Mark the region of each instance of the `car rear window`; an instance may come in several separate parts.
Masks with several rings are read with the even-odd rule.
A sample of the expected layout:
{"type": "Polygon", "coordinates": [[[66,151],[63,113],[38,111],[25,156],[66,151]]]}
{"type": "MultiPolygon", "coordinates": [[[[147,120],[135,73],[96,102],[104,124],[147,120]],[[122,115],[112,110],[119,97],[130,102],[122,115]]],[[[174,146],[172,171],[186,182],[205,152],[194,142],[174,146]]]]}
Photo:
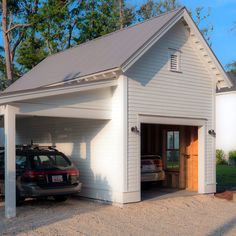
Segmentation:
{"type": "MultiPolygon", "coordinates": [[[[16,169],[24,169],[26,167],[27,163],[27,157],[24,155],[16,155],[16,169]]],[[[3,169],[5,167],[4,162],[5,162],[4,157],[4,153],[1,153],[0,156],[0,168],[3,169]]]]}
{"type": "Polygon", "coordinates": [[[43,169],[60,168],[64,168],[72,166],[70,160],[66,157],[59,154],[40,154],[38,155],[33,156],[33,168],[38,169],[43,169]]]}
{"type": "Polygon", "coordinates": [[[26,166],[27,161],[27,157],[24,155],[16,155],[16,168],[19,169],[24,169],[26,166]]]}

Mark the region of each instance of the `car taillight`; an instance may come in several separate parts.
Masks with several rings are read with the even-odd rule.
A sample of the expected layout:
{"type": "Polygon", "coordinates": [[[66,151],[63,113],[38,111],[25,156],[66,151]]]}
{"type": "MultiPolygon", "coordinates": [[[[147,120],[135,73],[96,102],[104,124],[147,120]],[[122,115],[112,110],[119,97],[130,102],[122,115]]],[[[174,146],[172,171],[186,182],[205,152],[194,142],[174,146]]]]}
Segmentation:
{"type": "Polygon", "coordinates": [[[28,170],[24,172],[23,177],[23,178],[27,180],[34,181],[44,178],[44,176],[45,172],[43,171],[36,171],[28,170]]]}
{"type": "Polygon", "coordinates": [[[68,170],[67,173],[71,176],[79,176],[79,171],[76,169],[70,169],[72,170],[68,170]]]}
{"type": "Polygon", "coordinates": [[[163,165],[162,160],[154,160],[154,164],[157,165],[155,166],[160,168],[161,167],[162,169],[163,165]]]}
{"type": "Polygon", "coordinates": [[[72,177],[76,177],[76,180],[79,176],[79,171],[76,169],[70,169],[68,170],[58,170],[40,171],[36,171],[28,170],[24,172],[23,177],[26,180],[31,182],[45,180],[47,174],[48,175],[58,175],[67,174],[67,175],[72,177]]]}

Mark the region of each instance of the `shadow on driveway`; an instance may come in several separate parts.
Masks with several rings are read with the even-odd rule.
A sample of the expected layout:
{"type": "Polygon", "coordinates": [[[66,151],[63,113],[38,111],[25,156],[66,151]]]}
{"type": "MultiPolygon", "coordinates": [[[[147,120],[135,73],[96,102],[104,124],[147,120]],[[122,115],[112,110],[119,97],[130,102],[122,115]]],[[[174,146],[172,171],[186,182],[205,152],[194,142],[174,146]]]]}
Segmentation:
{"type": "Polygon", "coordinates": [[[196,192],[190,192],[186,190],[175,189],[171,188],[162,187],[160,184],[156,183],[143,183],[142,186],[141,197],[142,201],[150,200],[154,200],[171,198],[193,196],[198,195],[198,193],[196,192]]]}
{"type": "Polygon", "coordinates": [[[103,208],[108,205],[95,202],[78,197],[72,197],[65,202],[57,203],[53,199],[37,200],[32,200],[30,199],[24,202],[22,206],[17,207],[17,217],[10,219],[6,219],[4,216],[4,202],[0,202],[0,235],[9,234],[14,235],[18,233],[27,233],[28,231],[36,229],[42,226],[48,226],[54,223],[70,219],[74,216],[79,216],[92,211],[97,210],[99,204],[103,208]]]}
{"type": "Polygon", "coordinates": [[[226,224],[220,226],[211,233],[207,235],[209,236],[224,235],[226,235],[228,233],[235,227],[236,223],[236,217],[233,218],[229,221],[225,223],[226,224]]]}

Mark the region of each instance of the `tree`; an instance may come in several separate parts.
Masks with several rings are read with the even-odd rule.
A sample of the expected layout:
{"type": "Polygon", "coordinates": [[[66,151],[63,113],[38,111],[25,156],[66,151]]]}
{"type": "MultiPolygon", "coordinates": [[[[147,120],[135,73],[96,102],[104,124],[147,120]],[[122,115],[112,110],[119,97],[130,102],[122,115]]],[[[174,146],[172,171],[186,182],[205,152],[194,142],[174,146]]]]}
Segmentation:
{"type": "Polygon", "coordinates": [[[121,30],[124,26],[124,1],[122,0],[118,0],[119,6],[119,20],[120,28],[121,30]]]}
{"type": "MultiPolygon", "coordinates": [[[[227,71],[232,72],[236,74],[236,60],[232,62],[227,65],[226,66],[227,71]]],[[[236,30],[236,21],[235,23],[234,21],[233,26],[231,29],[231,31],[232,31],[236,30]]]]}
{"type": "Polygon", "coordinates": [[[7,4],[6,0],[3,0],[2,3],[2,25],[3,39],[4,43],[5,59],[6,71],[7,77],[11,82],[12,80],[12,62],[10,54],[10,44],[8,35],[10,35],[7,32],[7,4]]]}
{"type": "Polygon", "coordinates": [[[230,72],[236,73],[236,61],[232,61],[234,62],[228,64],[226,67],[227,71],[230,72]]]}
{"type": "Polygon", "coordinates": [[[4,70],[3,73],[10,72],[7,77],[12,81],[36,65],[48,55],[58,52],[84,42],[106,34],[127,26],[133,23],[135,18],[134,8],[127,6],[125,0],[36,0],[7,0],[7,14],[6,21],[4,25],[7,29],[4,28],[4,33],[8,30],[6,39],[8,48],[5,51],[9,53],[4,55],[4,59],[8,62],[4,63],[8,70],[4,70]],[[9,30],[9,25],[10,21],[13,27],[9,30]]]}
{"type": "Polygon", "coordinates": [[[36,65],[48,55],[53,54],[81,43],[114,31],[120,28],[128,26],[134,22],[134,9],[131,7],[127,7],[124,1],[116,0],[78,0],[48,0],[42,1],[38,0],[36,4],[26,0],[21,0],[21,9],[24,5],[24,11],[22,11],[21,17],[25,22],[29,22],[34,26],[25,28],[24,33],[24,37],[17,47],[16,52],[16,59],[14,64],[24,73],[36,65]]]}
{"type": "Polygon", "coordinates": [[[21,67],[23,73],[26,72],[31,69],[35,66],[46,57],[48,53],[47,52],[44,46],[44,42],[42,40],[35,37],[29,37],[31,38],[27,38],[24,42],[23,41],[17,52],[17,57],[16,61],[21,67]]]}
{"type": "Polygon", "coordinates": [[[197,26],[199,27],[202,34],[205,38],[206,40],[209,44],[211,47],[211,33],[212,33],[214,29],[213,25],[208,22],[208,24],[206,24],[207,20],[210,16],[211,12],[210,13],[210,8],[200,7],[196,7],[194,11],[192,12],[190,12],[190,14],[193,18],[197,26]]]}
{"type": "MultiPolygon", "coordinates": [[[[6,67],[4,53],[4,48],[0,46],[0,91],[5,89],[9,84],[9,82],[6,77],[6,67]]],[[[17,78],[17,76],[18,76],[20,72],[17,68],[13,67],[13,75],[12,73],[13,78],[17,78]]]]}
{"type": "Polygon", "coordinates": [[[78,43],[85,42],[104,35],[124,27],[128,26],[134,22],[134,14],[133,9],[123,5],[124,1],[104,0],[96,1],[92,0],[88,0],[86,4],[84,13],[77,25],[77,29],[78,29],[80,33],[78,39],[78,43]]]}
{"type": "Polygon", "coordinates": [[[1,55],[4,53],[4,48],[2,47],[0,47],[0,88],[1,90],[5,88],[5,84],[3,83],[6,81],[5,74],[6,76],[6,71],[5,60],[4,56],[1,55]]]}
{"type": "Polygon", "coordinates": [[[76,25],[78,22],[80,17],[80,13],[84,10],[84,8],[86,1],[84,0],[79,1],[77,0],[50,0],[46,1],[42,1],[41,6],[38,10],[37,15],[34,16],[33,21],[35,26],[35,30],[40,39],[45,42],[45,47],[49,55],[60,51],[70,47],[75,44],[74,37],[74,32],[76,29],[76,25]]]}
{"type": "MultiPolygon", "coordinates": [[[[5,62],[6,72],[6,77],[9,83],[13,81],[14,71],[14,67],[13,63],[16,51],[17,48],[22,41],[24,37],[25,33],[25,28],[33,25],[29,22],[25,22],[25,18],[21,17],[24,10],[26,10],[23,6],[25,2],[28,2],[25,0],[18,1],[14,0],[2,0],[1,5],[2,27],[2,34],[4,45],[5,62]]],[[[37,4],[37,0],[35,0],[34,3],[37,4]]]]}
{"type": "Polygon", "coordinates": [[[176,0],[161,0],[157,1],[153,0],[147,0],[146,2],[141,5],[137,11],[138,21],[141,21],[146,20],[150,18],[166,12],[169,11],[176,9],[182,5],[176,0]]]}
{"type": "Polygon", "coordinates": [[[29,15],[29,21],[33,22],[34,27],[27,29],[25,41],[20,44],[17,51],[17,58],[16,62],[20,67],[23,73],[32,68],[36,65],[48,55],[58,52],[75,45],[76,43],[76,34],[80,34],[76,28],[76,25],[78,22],[85,5],[85,0],[77,1],[79,0],[69,0],[65,1],[61,0],[49,0],[45,1],[39,1],[37,10],[37,14],[29,15]]]}

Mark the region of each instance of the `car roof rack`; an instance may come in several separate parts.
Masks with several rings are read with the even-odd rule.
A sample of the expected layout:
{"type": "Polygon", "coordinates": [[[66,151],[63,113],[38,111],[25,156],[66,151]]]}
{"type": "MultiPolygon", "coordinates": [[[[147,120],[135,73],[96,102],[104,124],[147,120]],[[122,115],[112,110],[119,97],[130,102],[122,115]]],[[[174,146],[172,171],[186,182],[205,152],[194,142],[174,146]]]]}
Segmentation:
{"type": "MultiPolygon", "coordinates": [[[[50,145],[52,146],[42,145],[36,144],[30,143],[32,144],[26,144],[16,145],[16,150],[26,150],[24,151],[31,150],[37,150],[58,151],[56,148],[56,146],[50,145]]],[[[5,147],[0,147],[0,151],[4,151],[5,149],[5,147]]]]}
{"type": "Polygon", "coordinates": [[[46,150],[59,151],[56,148],[56,146],[38,145],[40,144],[24,144],[20,145],[16,145],[16,149],[25,150],[46,150]]]}
{"type": "Polygon", "coordinates": [[[34,144],[33,140],[31,140],[31,144],[16,145],[16,149],[27,150],[44,150],[59,151],[55,148],[57,147],[52,145],[48,146],[44,145],[34,144]]]}

